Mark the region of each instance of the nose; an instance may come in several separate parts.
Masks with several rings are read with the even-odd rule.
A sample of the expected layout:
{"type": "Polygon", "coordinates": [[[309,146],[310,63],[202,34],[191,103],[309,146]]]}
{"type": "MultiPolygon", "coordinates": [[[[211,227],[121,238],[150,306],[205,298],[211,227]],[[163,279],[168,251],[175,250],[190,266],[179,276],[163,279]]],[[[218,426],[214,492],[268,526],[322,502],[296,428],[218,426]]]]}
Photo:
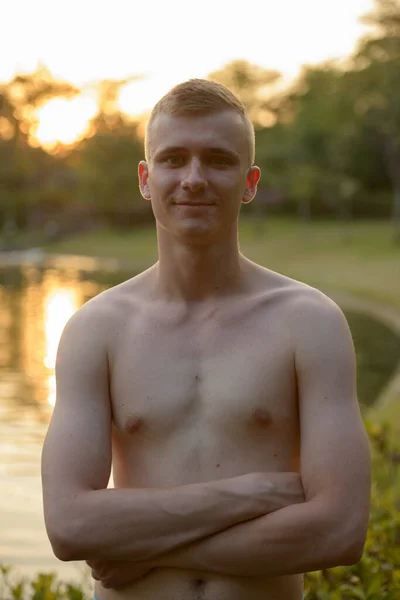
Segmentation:
{"type": "Polygon", "coordinates": [[[196,192],[203,190],[207,185],[207,181],[204,174],[200,161],[196,159],[192,159],[188,164],[186,169],[184,170],[181,182],[181,186],[185,191],[196,192]]]}

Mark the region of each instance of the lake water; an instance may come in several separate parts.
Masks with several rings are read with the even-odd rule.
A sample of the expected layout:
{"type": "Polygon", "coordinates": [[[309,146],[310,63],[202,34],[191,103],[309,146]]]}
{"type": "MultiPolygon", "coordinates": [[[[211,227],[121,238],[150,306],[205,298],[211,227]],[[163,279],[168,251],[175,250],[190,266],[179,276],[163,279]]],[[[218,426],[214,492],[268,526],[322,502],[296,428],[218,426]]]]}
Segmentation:
{"type": "MultiPolygon", "coordinates": [[[[55,401],[55,385],[54,368],[57,347],[61,333],[69,317],[88,300],[107,288],[131,276],[119,273],[111,262],[106,270],[90,270],[96,265],[91,261],[61,259],[41,267],[29,264],[14,268],[0,266],[0,563],[14,565],[19,573],[32,575],[40,571],[55,571],[64,579],[80,579],[84,563],[62,563],[54,557],[46,535],[43,518],[40,472],[40,459],[42,446],[55,401]]],[[[364,404],[369,405],[385,384],[400,360],[400,339],[386,327],[364,315],[347,313],[357,352],[359,373],[359,396],[364,404]]]]}
{"type": "Polygon", "coordinates": [[[41,570],[57,572],[61,576],[72,580],[80,576],[79,570],[85,563],[63,563],[54,557],[44,528],[40,474],[40,459],[42,446],[55,401],[55,381],[54,370],[56,351],[62,330],[70,316],[85,302],[108,287],[121,281],[123,277],[117,273],[84,271],[68,264],[43,268],[28,264],[18,268],[0,267],[0,522],[0,563],[14,565],[18,573],[30,575],[41,570]]]}

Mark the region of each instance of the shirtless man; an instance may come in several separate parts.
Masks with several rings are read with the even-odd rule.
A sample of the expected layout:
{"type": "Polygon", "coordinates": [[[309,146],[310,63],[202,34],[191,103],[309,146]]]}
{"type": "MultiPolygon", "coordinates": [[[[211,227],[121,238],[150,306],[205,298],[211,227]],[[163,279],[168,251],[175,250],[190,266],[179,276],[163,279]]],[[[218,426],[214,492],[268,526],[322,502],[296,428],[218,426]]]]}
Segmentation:
{"type": "Polygon", "coordinates": [[[42,469],[46,526],[55,554],[63,561],[84,560],[91,566],[98,600],[302,600],[304,572],[357,562],[362,555],[369,517],[370,473],[369,447],[357,401],[354,350],[346,320],[336,305],[319,291],[253,263],[240,253],[238,243],[238,218],[241,204],[253,200],[261,172],[254,164],[254,132],[241,103],[224,86],[201,80],[191,80],[172,89],[154,108],[146,135],[146,160],[139,164],[140,193],[151,202],[157,225],[159,260],[153,267],[87,302],[69,321],[60,340],[56,369],[57,401],[43,450],[42,469]],[[112,465],[115,489],[107,489],[112,465]]]}

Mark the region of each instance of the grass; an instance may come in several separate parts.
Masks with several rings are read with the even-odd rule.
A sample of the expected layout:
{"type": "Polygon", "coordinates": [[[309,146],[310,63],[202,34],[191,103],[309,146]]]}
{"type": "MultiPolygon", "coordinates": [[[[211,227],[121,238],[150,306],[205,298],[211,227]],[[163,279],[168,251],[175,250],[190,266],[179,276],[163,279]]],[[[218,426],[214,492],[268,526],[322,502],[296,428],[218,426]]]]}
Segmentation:
{"type": "Polygon", "coordinates": [[[157,260],[157,250],[156,233],[154,227],[147,227],[131,231],[101,230],[93,231],[87,234],[81,234],[59,242],[47,245],[44,250],[50,253],[73,254],[89,256],[94,256],[102,258],[115,258],[119,260],[128,267],[130,266],[141,270],[157,260]]]}

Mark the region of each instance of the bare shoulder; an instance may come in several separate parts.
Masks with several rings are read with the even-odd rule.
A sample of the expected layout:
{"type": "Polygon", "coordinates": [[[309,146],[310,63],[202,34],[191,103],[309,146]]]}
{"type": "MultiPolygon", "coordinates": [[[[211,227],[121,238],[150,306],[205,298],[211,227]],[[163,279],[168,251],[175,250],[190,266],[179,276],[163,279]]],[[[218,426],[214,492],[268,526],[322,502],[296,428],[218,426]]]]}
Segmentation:
{"type": "Polygon", "coordinates": [[[334,323],[341,322],[345,324],[346,320],[342,310],[335,302],[320,290],[301,282],[289,279],[287,291],[287,307],[291,317],[294,321],[302,323],[307,326],[314,325],[321,325],[321,322],[334,323]]]}
{"type": "Polygon", "coordinates": [[[81,338],[90,339],[92,343],[108,344],[117,328],[126,322],[127,314],[130,318],[137,312],[142,304],[144,272],[100,293],[87,302],[74,313],[65,326],[62,338],[81,338]]]}
{"type": "Polygon", "coordinates": [[[339,306],[321,291],[306,284],[273,272],[269,272],[265,275],[268,279],[267,287],[272,290],[275,298],[275,306],[279,315],[279,321],[290,341],[297,375],[300,377],[301,389],[322,386],[325,391],[329,388],[336,391],[330,395],[326,392],[325,397],[336,397],[337,386],[342,386],[343,390],[342,396],[356,398],[356,394],[354,386],[356,369],[355,352],[352,336],[346,318],[339,306]]]}
{"type": "Polygon", "coordinates": [[[279,309],[280,316],[285,319],[295,333],[308,337],[312,334],[325,334],[330,331],[335,332],[341,331],[344,335],[349,336],[349,330],[346,318],[342,310],[334,301],[321,291],[307,284],[270,270],[261,268],[260,277],[263,286],[267,291],[267,295],[274,299],[279,309]]]}
{"type": "Polygon", "coordinates": [[[354,363],[354,345],[350,329],[346,318],[342,310],[334,301],[321,291],[304,283],[279,275],[280,288],[282,297],[282,308],[287,325],[290,329],[294,352],[297,358],[301,357],[312,360],[314,366],[323,362],[335,360],[337,364],[345,360],[349,365],[354,363]]]}

